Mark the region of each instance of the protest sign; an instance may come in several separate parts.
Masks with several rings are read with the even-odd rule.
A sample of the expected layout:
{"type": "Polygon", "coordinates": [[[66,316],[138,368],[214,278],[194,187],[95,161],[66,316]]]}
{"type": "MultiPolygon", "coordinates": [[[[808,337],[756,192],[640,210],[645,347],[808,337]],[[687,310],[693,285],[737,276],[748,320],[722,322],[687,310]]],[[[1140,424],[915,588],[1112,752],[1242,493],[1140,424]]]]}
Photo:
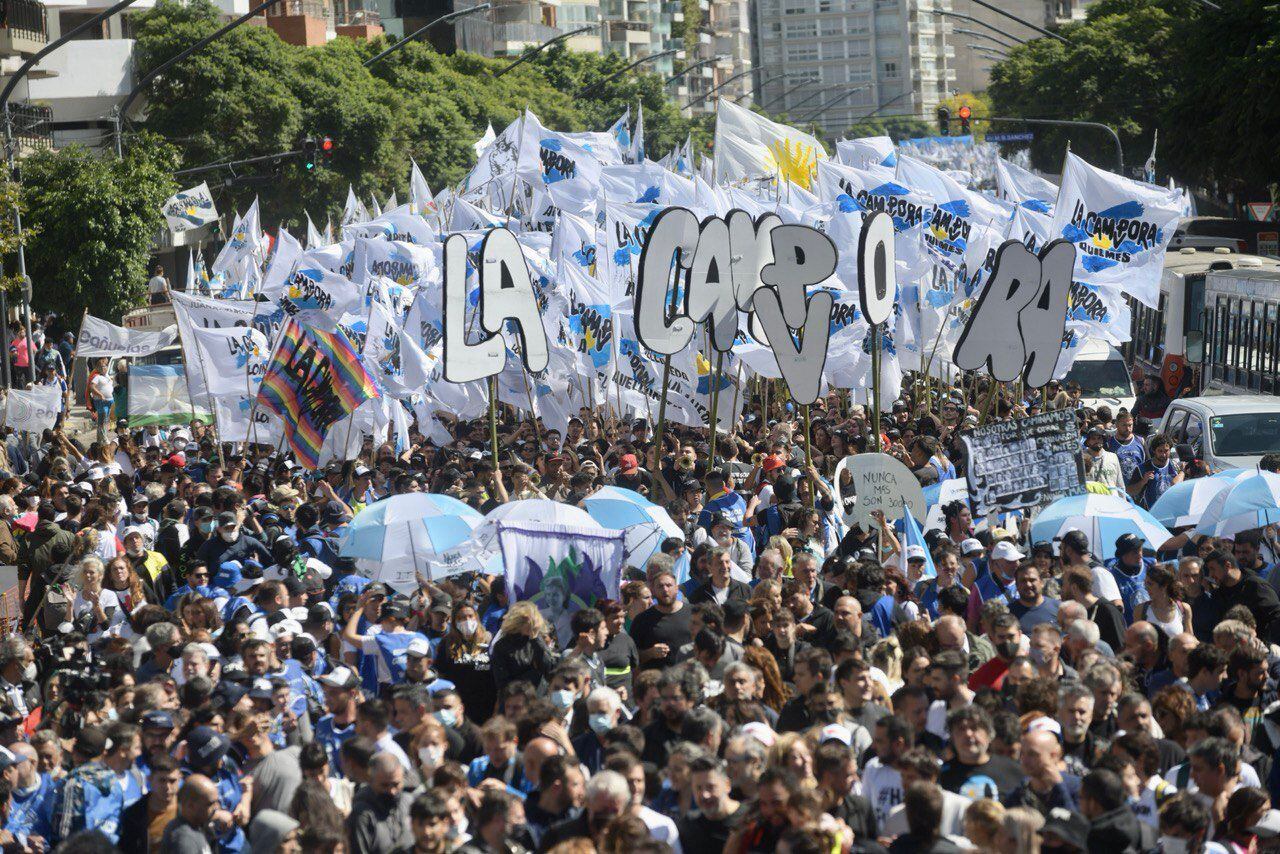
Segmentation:
{"type": "Polygon", "coordinates": [[[86,358],[140,357],[152,354],[173,343],[177,336],[177,329],[171,326],[161,331],[126,329],[87,314],[83,318],[74,355],[86,358]]]}
{"type": "Polygon", "coordinates": [[[876,453],[865,453],[845,457],[837,466],[834,479],[835,498],[844,522],[849,525],[857,525],[865,530],[873,530],[878,526],[870,514],[879,509],[891,523],[902,518],[905,506],[916,519],[925,519],[927,506],[918,478],[903,463],[888,454],[876,453]],[[844,473],[850,474],[850,484],[842,487],[844,473]]]}
{"type": "Polygon", "coordinates": [[[1067,409],[1054,411],[1031,417],[995,423],[976,429],[965,437],[969,461],[968,483],[971,507],[975,518],[995,512],[1032,509],[1044,506],[1061,497],[1084,492],[1083,466],[1075,411],[1067,409]]]}

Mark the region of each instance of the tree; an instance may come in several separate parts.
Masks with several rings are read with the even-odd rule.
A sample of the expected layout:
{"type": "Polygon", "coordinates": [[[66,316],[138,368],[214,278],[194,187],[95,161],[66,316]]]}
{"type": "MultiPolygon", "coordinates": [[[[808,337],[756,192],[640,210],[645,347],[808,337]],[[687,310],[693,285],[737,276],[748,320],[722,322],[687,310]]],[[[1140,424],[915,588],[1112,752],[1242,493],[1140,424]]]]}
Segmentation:
{"type": "MultiPolygon", "coordinates": [[[[1175,94],[1174,69],[1181,53],[1189,48],[1173,38],[1176,17],[1201,17],[1180,0],[1100,0],[1089,8],[1086,21],[1065,25],[1060,32],[1069,42],[1065,45],[1053,39],[1036,39],[1013,49],[1009,58],[993,67],[989,92],[995,112],[1000,115],[1093,121],[1113,126],[1121,137],[1127,163],[1143,163],[1150,151],[1152,130],[1157,127],[1163,110],[1175,94]]],[[[1115,150],[1109,136],[1099,131],[1037,127],[1031,155],[1035,166],[1056,173],[1069,140],[1073,152],[1094,163],[1113,164],[1115,150]]]]}
{"type": "Polygon", "coordinates": [[[83,307],[94,315],[114,320],[144,299],[152,238],[165,223],[160,208],[177,187],[171,174],[179,162],[175,148],[148,134],[135,138],[122,160],[97,156],[79,145],[36,153],[23,161],[22,197],[35,236],[28,239],[26,257],[33,284],[33,302],[40,310],[75,311],[83,307]]]}

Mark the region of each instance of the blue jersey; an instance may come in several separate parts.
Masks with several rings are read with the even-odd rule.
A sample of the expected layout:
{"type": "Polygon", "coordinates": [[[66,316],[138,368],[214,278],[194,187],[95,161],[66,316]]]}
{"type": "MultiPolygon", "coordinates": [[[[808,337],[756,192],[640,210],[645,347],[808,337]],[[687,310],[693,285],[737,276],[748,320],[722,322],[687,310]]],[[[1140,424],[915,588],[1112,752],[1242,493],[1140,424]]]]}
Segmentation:
{"type": "Polygon", "coordinates": [[[25,792],[18,789],[13,789],[9,815],[4,828],[21,840],[31,836],[38,836],[49,842],[52,838],[52,820],[57,784],[46,774],[41,774],[38,783],[32,790],[25,792]]]}
{"type": "Polygon", "coordinates": [[[1105,565],[1115,579],[1121,594],[1126,625],[1131,624],[1136,606],[1150,600],[1150,596],[1145,587],[1145,579],[1149,568],[1155,564],[1154,559],[1145,557],[1136,572],[1121,567],[1118,558],[1107,559],[1105,565]]]}
{"type": "Polygon", "coordinates": [[[1117,455],[1121,466],[1123,480],[1126,484],[1133,480],[1133,474],[1146,458],[1146,450],[1144,440],[1136,435],[1132,435],[1126,442],[1122,443],[1113,436],[1106,440],[1105,449],[1117,455]]]}
{"type": "Polygon", "coordinates": [[[1136,502],[1146,509],[1150,509],[1163,493],[1171,487],[1179,471],[1178,464],[1171,458],[1164,466],[1158,467],[1152,462],[1148,460],[1140,464],[1136,470],[1134,480],[1139,482],[1149,471],[1153,476],[1142,489],[1136,502]]]}
{"type": "Polygon", "coordinates": [[[355,727],[354,720],[344,727],[337,727],[332,714],[328,714],[320,718],[314,728],[314,739],[324,747],[329,757],[330,776],[340,776],[340,749],[343,743],[355,735],[355,727]]]}
{"type": "Polygon", "coordinates": [[[707,501],[698,517],[698,525],[708,530],[712,519],[717,514],[723,514],[734,527],[734,536],[750,544],[747,531],[743,526],[747,502],[737,491],[726,491],[720,495],[707,501]]]}

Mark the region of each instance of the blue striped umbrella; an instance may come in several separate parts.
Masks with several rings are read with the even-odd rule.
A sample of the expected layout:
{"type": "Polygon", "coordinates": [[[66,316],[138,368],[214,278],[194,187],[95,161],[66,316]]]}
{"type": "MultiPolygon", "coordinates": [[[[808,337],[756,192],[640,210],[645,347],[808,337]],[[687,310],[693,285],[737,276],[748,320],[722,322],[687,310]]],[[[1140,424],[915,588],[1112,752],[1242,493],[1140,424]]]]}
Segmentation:
{"type": "Polygon", "coordinates": [[[606,486],[584,499],[583,503],[588,514],[598,523],[606,528],[624,530],[626,537],[624,551],[626,563],[633,566],[642,566],[659,548],[663,540],[669,537],[684,538],[684,533],[664,509],[633,490],[615,486],[606,486]]]}
{"type": "Polygon", "coordinates": [[[1238,479],[1251,473],[1254,469],[1232,469],[1206,477],[1183,481],[1174,485],[1164,492],[1150,508],[1151,515],[1168,527],[1182,527],[1197,524],[1214,497],[1224,490],[1230,488],[1238,479]]]}
{"type": "Polygon", "coordinates": [[[1081,530],[1089,539],[1091,551],[1100,558],[1114,557],[1115,542],[1122,535],[1132,533],[1142,538],[1151,548],[1157,549],[1173,535],[1149,513],[1125,498],[1110,494],[1087,494],[1062,498],[1044,508],[1032,521],[1031,542],[1051,542],[1071,530],[1081,530]]]}
{"type": "Polygon", "coordinates": [[[1204,512],[1196,529],[1196,533],[1217,537],[1230,537],[1242,531],[1249,530],[1280,522],[1280,475],[1266,471],[1253,471],[1235,481],[1231,486],[1214,497],[1204,512]]]}

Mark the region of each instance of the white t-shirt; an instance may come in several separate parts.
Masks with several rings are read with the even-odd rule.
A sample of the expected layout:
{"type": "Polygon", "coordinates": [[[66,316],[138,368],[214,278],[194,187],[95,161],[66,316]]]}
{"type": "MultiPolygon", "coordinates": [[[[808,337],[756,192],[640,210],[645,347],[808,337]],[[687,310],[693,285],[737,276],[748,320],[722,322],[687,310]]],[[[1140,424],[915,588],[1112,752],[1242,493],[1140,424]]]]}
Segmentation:
{"type": "MultiPolygon", "coordinates": [[[[108,616],[108,628],[124,621],[125,615],[115,592],[108,589],[102,589],[99,595],[99,603],[103,610],[108,616]]],[[[72,611],[73,617],[79,617],[87,613],[91,613],[93,609],[92,603],[80,592],[74,598],[72,611]]],[[[98,631],[92,632],[87,636],[90,641],[94,641],[102,635],[106,627],[100,627],[98,631]]]]}
{"type": "Polygon", "coordinates": [[[868,798],[875,812],[877,821],[881,826],[885,823],[892,808],[903,802],[903,791],[901,775],[899,771],[883,764],[878,756],[869,760],[862,772],[864,796],[868,798]]]}
{"type": "Polygon", "coordinates": [[[1101,599],[1114,602],[1122,599],[1117,583],[1109,570],[1102,566],[1094,565],[1090,567],[1093,577],[1092,594],[1101,599]]]}
{"type": "Polygon", "coordinates": [[[152,294],[163,293],[166,288],[166,279],[160,275],[155,275],[148,282],[148,292],[152,294]]]}
{"type": "Polygon", "coordinates": [[[646,825],[652,837],[657,840],[668,844],[672,849],[674,854],[682,854],[682,849],[677,828],[675,824],[670,818],[647,807],[641,806],[639,816],[646,825]]]}
{"type": "Polygon", "coordinates": [[[114,396],[114,382],[108,374],[104,373],[98,373],[92,379],[90,383],[91,392],[94,397],[99,400],[110,399],[114,396]]]}
{"type": "MultiPolygon", "coordinates": [[[[963,817],[971,802],[968,798],[943,789],[943,802],[941,832],[946,835],[964,837],[963,817]]],[[[896,837],[908,832],[904,804],[899,804],[890,811],[887,819],[881,825],[881,836],[896,837]]]]}

